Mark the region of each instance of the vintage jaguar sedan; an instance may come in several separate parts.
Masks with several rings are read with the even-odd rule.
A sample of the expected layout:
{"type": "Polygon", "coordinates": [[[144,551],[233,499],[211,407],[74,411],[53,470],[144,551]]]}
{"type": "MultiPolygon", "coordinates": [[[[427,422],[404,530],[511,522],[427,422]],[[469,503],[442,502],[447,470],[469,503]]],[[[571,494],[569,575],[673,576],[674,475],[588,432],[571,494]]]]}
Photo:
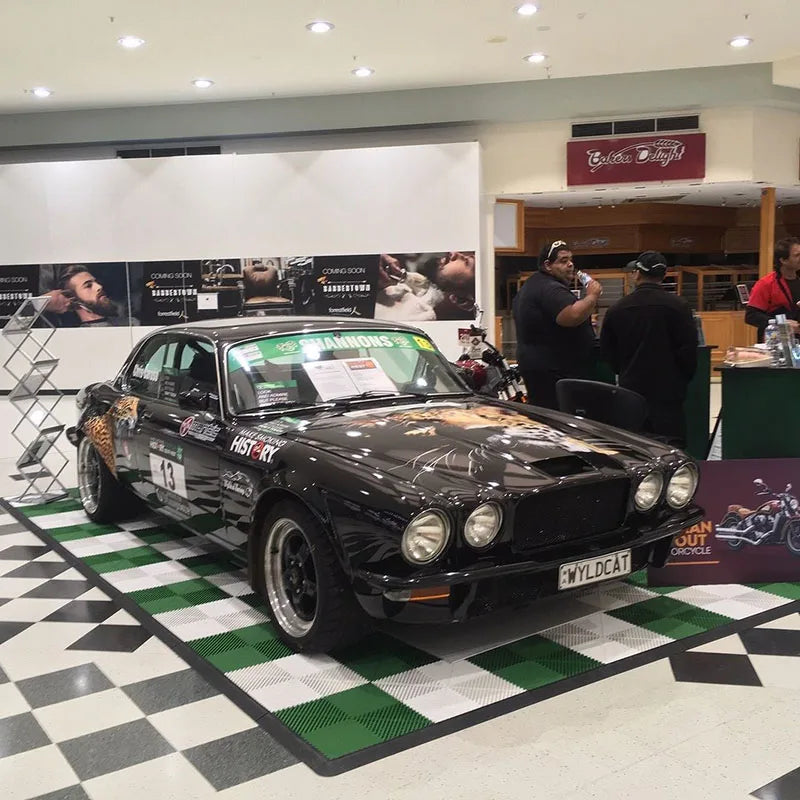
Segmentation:
{"type": "Polygon", "coordinates": [[[414,622],[451,622],[549,594],[623,576],[648,564],[664,565],[674,535],[703,518],[693,501],[699,473],[687,455],[640,437],[581,418],[473,395],[425,333],[413,327],[372,321],[291,317],[194,323],[157,330],[137,344],[114,380],[90,385],[78,394],[79,422],[68,434],[77,449],[80,499],[91,520],[108,523],[143,504],[231,551],[247,566],[250,582],[268,603],[279,636],[300,651],[327,651],[363,635],[372,617],[414,622]]]}

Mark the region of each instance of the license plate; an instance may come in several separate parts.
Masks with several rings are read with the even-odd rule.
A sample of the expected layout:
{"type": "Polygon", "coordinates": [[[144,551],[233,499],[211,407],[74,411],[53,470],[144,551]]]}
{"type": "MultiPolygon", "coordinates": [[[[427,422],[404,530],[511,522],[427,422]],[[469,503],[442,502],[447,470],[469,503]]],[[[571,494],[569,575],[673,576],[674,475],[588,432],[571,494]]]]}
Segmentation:
{"type": "Polygon", "coordinates": [[[559,591],[597,582],[621,577],[631,573],[631,550],[629,549],[594,558],[562,564],[559,569],[559,591]]]}

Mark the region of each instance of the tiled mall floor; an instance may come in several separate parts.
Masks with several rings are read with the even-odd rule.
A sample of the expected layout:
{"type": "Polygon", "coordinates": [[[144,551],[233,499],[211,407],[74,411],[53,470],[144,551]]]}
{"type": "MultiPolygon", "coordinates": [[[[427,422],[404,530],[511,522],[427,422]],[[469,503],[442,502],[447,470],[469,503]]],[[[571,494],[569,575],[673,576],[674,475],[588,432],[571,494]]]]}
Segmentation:
{"type": "MultiPolygon", "coordinates": [[[[627,798],[793,798],[800,798],[800,753],[793,734],[800,705],[800,617],[796,610],[769,623],[574,690],[334,777],[322,778],[294,759],[282,746],[154,636],[30,532],[8,517],[0,517],[0,796],[5,800],[33,798],[229,798],[418,798],[423,795],[466,798],[544,798],[616,800],[627,798]]],[[[7,462],[0,476],[0,494],[8,496],[18,491],[7,462]]],[[[6,404],[0,401],[0,423],[10,418],[6,404]]]]}

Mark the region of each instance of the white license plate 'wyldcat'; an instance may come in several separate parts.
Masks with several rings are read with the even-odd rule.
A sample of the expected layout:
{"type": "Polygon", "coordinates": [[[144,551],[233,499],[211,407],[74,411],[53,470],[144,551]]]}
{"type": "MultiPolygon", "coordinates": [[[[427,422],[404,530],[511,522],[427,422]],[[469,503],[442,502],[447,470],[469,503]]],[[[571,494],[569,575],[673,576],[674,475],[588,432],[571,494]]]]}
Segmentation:
{"type": "Polygon", "coordinates": [[[601,581],[622,577],[631,573],[631,551],[629,549],[597,557],[560,565],[558,590],[564,590],[601,581]]]}

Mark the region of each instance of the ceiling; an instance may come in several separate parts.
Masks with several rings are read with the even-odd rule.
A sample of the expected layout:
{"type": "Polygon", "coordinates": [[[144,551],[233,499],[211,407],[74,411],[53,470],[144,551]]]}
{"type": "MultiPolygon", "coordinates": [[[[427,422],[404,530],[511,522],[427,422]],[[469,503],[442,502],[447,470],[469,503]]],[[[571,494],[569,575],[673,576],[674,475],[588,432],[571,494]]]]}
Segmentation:
{"type": "MultiPolygon", "coordinates": [[[[559,192],[549,192],[525,195],[517,195],[513,198],[524,200],[526,206],[548,208],[587,206],[612,206],[640,202],[654,202],[737,207],[754,207],[760,204],[761,185],[741,182],[720,182],[672,186],[663,183],[656,186],[634,186],[606,188],[584,188],[559,192]]],[[[800,186],[788,187],[777,187],[776,192],[776,202],[779,206],[800,204],[800,186]]]]}
{"type": "Polygon", "coordinates": [[[0,113],[317,95],[544,79],[787,60],[799,57],[800,1],[789,0],[539,0],[540,12],[529,18],[515,14],[518,0],[75,0],[1,0],[0,5],[0,113]],[[335,30],[323,35],[308,32],[304,25],[319,18],[334,22],[335,30]],[[123,50],[116,40],[127,33],[144,38],[147,44],[136,50],[123,50]],[[737,34],[753,38],[751,47],[735,50],[726,43],[737,34]],[[216,85],[203,91],[191,85],[192,78],[211,77],[216,85]],[[355,78],[350,71],[361,64],[376,70],[370,78],[355,78]],[[536,51],[548,54],[544,64],[528,64],[522,57],[536,51]],[[38,85],[50,88],[54,95],[40,100],[29,92],[38,85]]]}

